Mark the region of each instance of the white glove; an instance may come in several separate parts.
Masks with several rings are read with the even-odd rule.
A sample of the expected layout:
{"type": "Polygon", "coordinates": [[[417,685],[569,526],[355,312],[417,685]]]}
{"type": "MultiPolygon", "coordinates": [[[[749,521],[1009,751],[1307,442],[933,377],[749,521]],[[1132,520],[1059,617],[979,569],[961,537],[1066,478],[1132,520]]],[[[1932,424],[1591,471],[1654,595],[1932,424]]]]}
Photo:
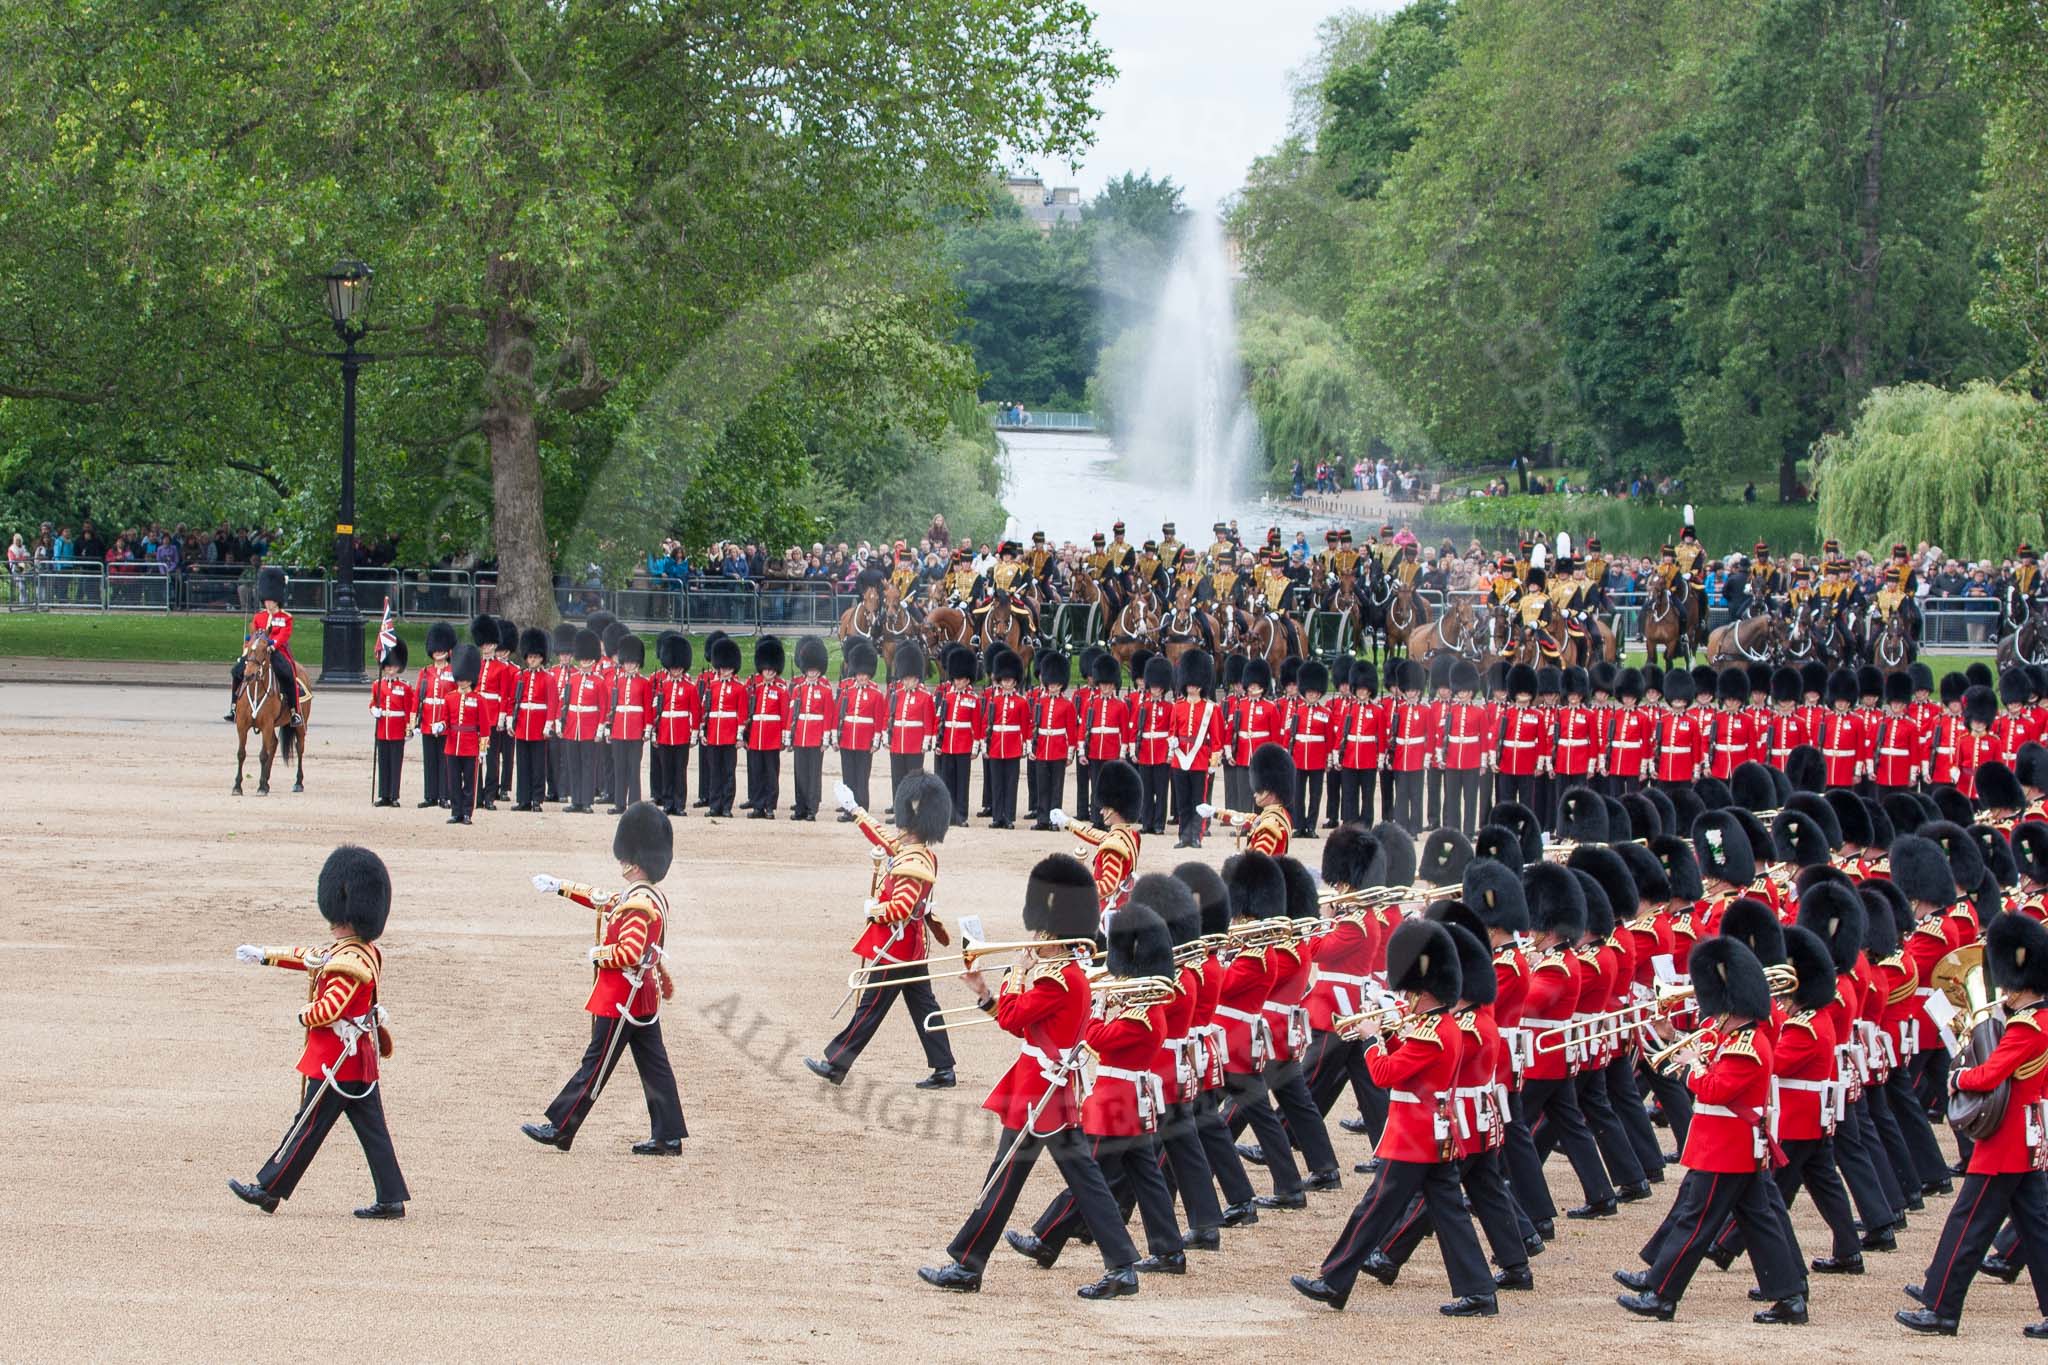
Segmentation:
{"type": "Polygon", "coordinates": [[[1069,817],[1063,809],[1057,807],[1048,812],[1047,821],[1057,830],[1065,828],[1069,821],[1069,817]]]}
{"type": "Polygon", "coordinates": [[[1201,818],[1206,819],[1212,818],[1216,812],[1216,807],[1208,803],[1201,803],[1197,805],[1197,813],[1201,818]]]}
{"type": "Polygon", "coordinates": [[[845,782],[840,782],[835,785],[835,800],[841,810],[850,813],[857,808],[855,793],[845,782]]]}
{"type": "Polygon", "coordinates": [[[251,965],[262,965],[264,958],[263,950],[259,946],[245,944],[237,947],[235,951],[235,956],[238,962],[251,965]]]}
{"type": "Polygon", "coordinates": [[[601,725],[598,730],[596,738],[600,742],[608,742],[610,737],[610,727],[607,725],[601,725]]]}
{"type": "Polygon", "coordinates": [[[437,736],[445,735],[447,727],[444,723],[436,723],[432,728],[432,733],[437,736]]]}
{"type": "Polygon", "coordinates": [[[587,961],[594,964],[598,962],[600,955],[603,950],[601,946],[594,945],[587,950],[586,955],[587,961]]]}
{"type": "Polygon", "coordinates": [[[531,880],[535,889],[544,894],[556,894],[562,886],[560,879],[548,874],[535,874],[531,880]]]}

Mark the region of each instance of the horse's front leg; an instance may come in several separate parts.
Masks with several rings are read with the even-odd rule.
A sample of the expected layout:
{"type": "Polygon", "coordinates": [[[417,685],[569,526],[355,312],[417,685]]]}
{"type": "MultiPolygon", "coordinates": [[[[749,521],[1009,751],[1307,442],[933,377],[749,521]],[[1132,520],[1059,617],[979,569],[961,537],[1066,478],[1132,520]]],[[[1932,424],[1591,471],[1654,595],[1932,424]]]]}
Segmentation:
{"type": "Polygon", "coordinates": [[[236,775],[232,793],[239,796],[243,794],[244,786],[244,771],[246,763],[246,743],[247,729],[241,729],[238,735],[238,745],[236,775]]]}

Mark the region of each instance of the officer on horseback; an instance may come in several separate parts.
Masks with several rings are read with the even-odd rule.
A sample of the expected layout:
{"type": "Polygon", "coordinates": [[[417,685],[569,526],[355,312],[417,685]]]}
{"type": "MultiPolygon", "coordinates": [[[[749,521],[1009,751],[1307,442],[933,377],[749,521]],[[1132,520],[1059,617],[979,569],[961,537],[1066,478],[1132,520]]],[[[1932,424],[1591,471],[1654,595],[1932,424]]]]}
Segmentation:
{"type": "MultiPolygon", "coordinates": [[[[294,727],[302,723],[301,705],[303,701],[296,681],[296,666],[289,648],[294,623],[291,613],[282,607],[289,588],[283,568],[265,565],[258,571],[256,591],[261,607],[254,615],[245,637],[245,643],[259,635],[267,636],[270,643],[270,663],[281,695],[291,698],[289,724],[294,727]]],[[[231,707],[224,719],[232,723],[235,716],[234,707],[244,676],[244,659],[238,658],[231,671],[231,707]]]]}
{"type": "Polygon", "coordinates": [[[1892,546],[1890,562],[1886,565],[1875,599],[1875,622],[1888,621],[1895,612],[1904,616],[1911,640],[1917,647],[1920,637],[1920,616],[1917,604],[1917,577],[1906,544],[1896,543],[1892,546]]]}
{"type": "Polygon", "coordinates": [[[2029,544],[2022,542],[2015,551],[2016,564],[2001,596],[2001,624],[1998,632],[2001,637],[2014,632],[2033,617],[2038,606],[2042,587],[2037,553],[2029,544]]]}
{"type": "Polygon", "coordinates": [[[1769,546],[1760,539],[1755,545],[1752,565],[1749,572],[1748,601],[1742,614],[1748,616],[1767,614],[1776,608],[1785,586],[1779,567],[1771,561],[1769,546]]]}

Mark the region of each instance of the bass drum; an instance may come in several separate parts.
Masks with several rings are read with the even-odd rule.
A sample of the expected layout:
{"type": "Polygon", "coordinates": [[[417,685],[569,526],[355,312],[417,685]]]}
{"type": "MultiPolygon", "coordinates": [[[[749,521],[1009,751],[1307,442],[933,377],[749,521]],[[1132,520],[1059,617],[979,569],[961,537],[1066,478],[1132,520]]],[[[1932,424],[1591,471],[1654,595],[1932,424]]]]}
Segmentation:
{"type": "MultiPolygon", "coordinates": [[[[1985,1141],[1995,1134],[2003,1120],[2011,1096],[2011,1082],[2009,1078],[1989,1092],[1953,1092],[1948,1100],[1947,1115],[1950,1126],[1975,1142],[1985,1141]]],[[[1974,1067],[1987,1061],[1997,1047],[2003,1032],[2003,1021],[1988,1018],[1976,1026],[1965,1041],[1958,1063],[1960,1068],[1974,1067]]]]}

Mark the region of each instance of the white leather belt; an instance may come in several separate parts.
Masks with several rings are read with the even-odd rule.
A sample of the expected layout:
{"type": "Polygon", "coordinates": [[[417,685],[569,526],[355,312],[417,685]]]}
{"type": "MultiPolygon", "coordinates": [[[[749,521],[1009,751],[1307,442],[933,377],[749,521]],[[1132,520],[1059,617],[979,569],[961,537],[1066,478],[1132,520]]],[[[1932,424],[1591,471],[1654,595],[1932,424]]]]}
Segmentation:
{"type": "Polygon", "coordinates": [[[518,709],[525,710],[530,710],[534,709],[543,710],[549,709],[549,705],[546,703],[527,701],[518,704],[518,709]]]}

